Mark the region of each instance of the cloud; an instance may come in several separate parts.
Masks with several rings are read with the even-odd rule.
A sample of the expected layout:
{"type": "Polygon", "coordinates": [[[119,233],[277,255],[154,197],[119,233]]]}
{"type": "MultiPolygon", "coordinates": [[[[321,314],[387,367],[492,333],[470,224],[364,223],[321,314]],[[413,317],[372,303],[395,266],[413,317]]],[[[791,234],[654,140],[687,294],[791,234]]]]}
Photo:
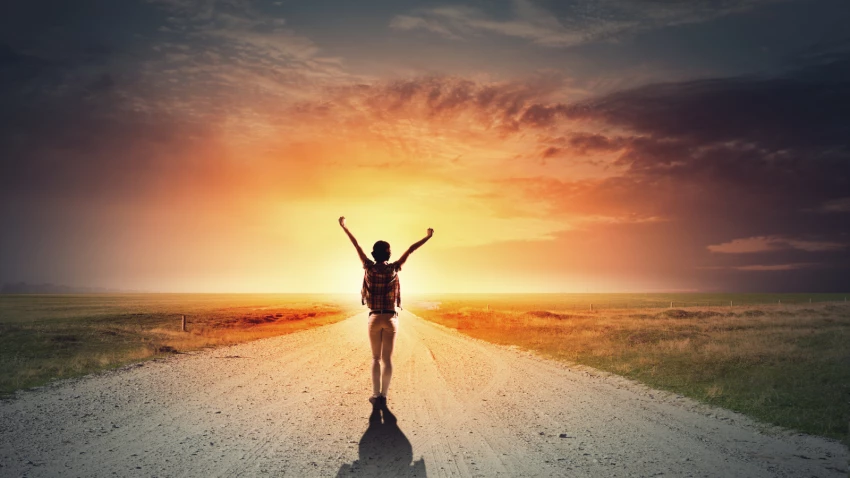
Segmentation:
{"type": "MultiPolygon", "coordinates": [[[[336,59],[323,57],[313,42],[288,28],[283,18],[256,11],[253,2],[167,0],[117,5],[112,2],[89,2],[68,20],[85,23],[51,30],[41,15],[27,14],[23,10],[41,8],[16,6],[21,18],[31,23],[0,33],[0,147],[5,153],[0,161],[2,197],[133,196],[183,176],[208,179],[233,165],[225,164],[234,143],[250,144],[259,137],[274,139],[287,120],[280,115],[282,108],[337,81],[351,83],[336,59]]],[[[69,8],[56,1],[57,16],[69,8]]]]}
{"type": "Polygon", "coordinates": [[[401,31],[422,30],[450,39],[462,39],[484,34],[492,34],[522,39],[545,47],[569,47],[592,41],[610,39],[644,30],[669,26],[707,21],[722,16],[749,10],[759,5],[777,0],[718,1],[708,0],[697,0],[686,2],[651,2],[624,0],[611,0],[603,2],[584,0],[552,5],[551,11],[530,0],[512,0],[511,4],[512,16],[506,19],[496,17],[481,9],[455,5],[419,9],[408,14],[395,16],[390,22],[390,28],[401,31]]]}
{"type": "Polygon", "coordinates": [[[761,265],[750,265],[734,267],[733,269],[743,271],[757,271],[761,272],[768,271],[790,271],[814,267],[819,264],[807,263],[793,263],[791,264],[783,264],[761,265]]]}
{"type": "Polygon", "coordinates": [[[740,239],[736,239],[730,242],[716,245],[708,245],[708,251],[720,253],[733,253],[737,254],[744,253],[764,252],[782,249],[788,247],[787,242],[774,238],[762,236],[740,239]]]}
{"type": "Polygon", "coordinates": [[[454,33],[444,26],[437,20],[428,19],[420,17],[404,15],[396,15],[391,21],[389,25],[391,29],[405,31],[421,29],[434,33],[449,39],[458,40],[462,39],[462,37],[454,33]]]}
{"type": "MultiPolygon", "coordinates": [[[[151,93],[159,97],[171,110],[182,109],[186,115],[196,115],[201,111],[216,109],[231,122],[256,125],[261,122],[272,123],[278,119],[282,107],[316,94],[321,88],[358,81],[358,77],[350,74],[344,69],[340,58],[324,56],[314,41],[298,32],[276,10],[266,11],[254,2],[238,0],[149,0],[165,17],[160,21],[166,30],[153,33],[148,41],[152,53],[141,75],[148,84],[151,93]]],[[[245,142],[256,140],[256,136],[246,135],[245,142]]]]}
{"type": "Polygon", "coordinates": [[[795,249],[810,252],[824,252],[839,251],[847,248],[847,244],[835,242],[803,240],[787,238],[776,236],[759,236],[754,237],[735,239],[729,242],[715,245],[710,245],[706,248],[711,252],[731,254],[757,253],[787,249],[795,249]]]}
{"type": "MultiPolygon", "coordinates": [[[[723,243],[729,237],[815,237],[824,239],[795,245],[796,251],[820,247],[835,250],[841,228],[833,219],[811,213],[816,210],[840,211],[844,204],[846,185],[850,180],[850,151],[846,140],[850,125],[841,105],[850,101],[850,84],[831,77],[815,80],[795,72],[775,77],[742,77],[650,85],[571,103],[558,100],[568,81],[550,76],[524,81],[490,82],[454,77],[424,77],[343,88],[319,105],[308,102],[299,106],[298,119],[371,125],[370,132],[385,137],[388,143],[405,145],[422,158],[444,148],[443,157],[474,157],[468,146],[490,149],[521,143],[528,148],[511,156],[517,161],[540,161],[550,169],[508,180],[502,177],[497,184],[509,184],[512,200],[534,202],[540,214],[616,218],[655,218],[687,222],[707,234],[702,248],[723,243]],[[592,178],[579,178],[563,175],[566,167],[582,164],[596,168],[592,178]],[[431,137],[457,140],[429,142],[431,137]],[[448,152],[450,145],[466,145],[448,152]]],[[[507,156],[492,155],[492,164],[507,156]]]]}
{"type": "Polygon", "coordinates": [[[844,197],[840,198],[829,200],[823,203],[817,210],[824,213],[843,213],[850,212],[850,197],[844,197]]]}
{"type": "Polygon", "coordinates": [[[839,251],[847,248],[847,244],[835,242],[798,240],[790,239],[787,243],[793,248],[810,252],[826,252],[839,251]]]}
{"type": "Polygon", "coordinates": [[[554,146],[550,146],[546,148],[541,152],[541,159],[547,159],[559,156],[563,153],[562,149],[554,146]]]}
{"type": "MultiPolygon", "coordinates": [[[[572,103],[558,101],[555,96],[528,86],[472,82],[456,85],[470,80],[435,78],[405,82],[387,90],[376,84],[372,93],[394,105],[391,109],[405,115],[418,111],[422,118],[471,118],[477,120],[452,124],[464,135],[478,127],[501,132],[499,141],[509,143],[514,138],[533,138],[538,142],[533,154],[514,157],[532,171],[532,160],[551,169],[495,180],[494,205],[501,200],[506,211],[522,203],[522,213],[561,219],[575,228],[588,232],[605,224],[631,224],[646,227],[676,224],[680,247],[693,251],[682,262],[694,268],[716,267],[718,271],[770,271],[796,273],[809,269],[807,255],[816,253],[838,271],[850,267],[848,230],[832,215],[846,212],[846,184],[850,183],[850,121],[842,105],[850,101],[850,81],[839,75],[820,77],[807,71],[791,71],[777,77],[741,77],[649,85],[572,103]],[[591,178],[560,175],[564,164],[575,164],[582,155],[604,158],[591,178]],[[771,262],[753,265],[745,262],[746,253],[762,253],[771,262]],[[449,108],[437,107],[444,96],[455,99],[449,108]],[[494,101],[475,101],[485,90],[494,101]]],[[[783,284],[796,284],[800,278],[782,275],[783,284]]],[[[831,64],[818,66],[820,70],[832,68],[831,64]]],[[[806,274],[806,280],[821,281],[806,274]]]]}
{"type": "Polygon", "coordinates": [[[627,145],[624,139],[616,137],[610,138],[600,134],[590,133],[576,133],[569,138],[568,143],[572,151],[578,154],[584,155],[595,152],[609,152],[621,150],[627,145]]]}
{"type": "Polygon", "coordinates": [[[520,38],[545,46],[568,46],[582,42],[581,34],[569,31],[550,13],[526,0],[517,0],[513,2],[516,18],[509,20],[497,20],[478,9],[461,6],[446,6],[420,10],[412,15],[398,15],[391,20],[390,28],[397,30],[425,30],[450,39],[460,39],[472,35],[483,33],[491,33],[520,38]]]}
{"type": "Polygon", "coordinates": [[[549,109],[561,110],[561,105],[548,106],[549,98],[567,86],[567,80],[562,77],[547,74],[520,81],[486,82],[448,76],[431,76],[330,88],[320,103],[311,99],[297,104],[290,113],[301,121],[355,124],[369,124],[371,132],[387,137],[414,134],[421,143],[440,135],[465,138],[470,141],[482,138],[491,143],[494,136],[502,138],[519,135],[530,129],[544,129],[555,124],[555,118],[564,114],[549,109]]]}

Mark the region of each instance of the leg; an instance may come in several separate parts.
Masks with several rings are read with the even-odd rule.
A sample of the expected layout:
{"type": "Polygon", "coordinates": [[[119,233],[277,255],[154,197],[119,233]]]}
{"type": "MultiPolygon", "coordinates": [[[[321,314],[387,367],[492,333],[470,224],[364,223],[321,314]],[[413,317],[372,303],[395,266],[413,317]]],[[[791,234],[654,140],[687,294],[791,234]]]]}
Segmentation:
{"type": "Polygon", "coordinates": [[[382,331],[379,324],[376,324],[374,320],[375,316],[370,315],[369,326],[369,335],[372,352],[372,370],[373,396],[377,397],[380,393],[381,381],[380,358],[381,354],[382,335],[382,331]]]}
{"type": "Polygon", "coordinates": [[[383,329],[382,345],[381,350],[381,356],[383,363],[383,368],[381,394],[386,398],[393,371],[392,356],[396,334],[396,318],[390,320],[390,326],[383,329]]]}

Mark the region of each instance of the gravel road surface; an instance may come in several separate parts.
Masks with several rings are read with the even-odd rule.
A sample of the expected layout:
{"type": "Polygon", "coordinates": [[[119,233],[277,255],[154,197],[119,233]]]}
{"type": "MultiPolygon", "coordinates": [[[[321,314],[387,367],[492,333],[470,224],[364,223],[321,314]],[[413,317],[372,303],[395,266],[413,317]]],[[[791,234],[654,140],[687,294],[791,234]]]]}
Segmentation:
{"type": "Polygon", "coordinates": [[[373,414],[367,398],[370,393],[370,359],[365,313],[330,326],[240,345],[175,356],[18,393],[15,398],[0,403],[0,476],[163,477],[263,476],[577,476],[846,477],[849,450],[838,442],[761,426],[741,415],[705,405],[592,369],[550,361],[522,351],[477,341],[402,311],[387,412],[373,414]]]}

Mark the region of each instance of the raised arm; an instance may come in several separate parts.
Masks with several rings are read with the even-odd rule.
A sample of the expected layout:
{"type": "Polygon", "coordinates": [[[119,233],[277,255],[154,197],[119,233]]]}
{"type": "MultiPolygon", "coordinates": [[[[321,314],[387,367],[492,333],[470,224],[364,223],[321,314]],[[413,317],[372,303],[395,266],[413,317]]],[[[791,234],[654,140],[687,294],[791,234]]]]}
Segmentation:
{"type": "Polygon", "coordinates": [[[345,224],[345,217],[339,217],[339,223],[342,228],[349,238],[354,246],[360,258],[361,262],[365,263],[368,259],[368,258],[359,245],[356,239],[353,235],[348,229],[345,224]]]}
{"type": "Polygon", "coordinates": [[[404,264],[408,258],[411,253],[420,247],[430,239],[433,235],[433,228],[428,228],[427,232],[427,236],[419,241],[411,245],[399,259],[396,263],[400,266],[404,264]]]}

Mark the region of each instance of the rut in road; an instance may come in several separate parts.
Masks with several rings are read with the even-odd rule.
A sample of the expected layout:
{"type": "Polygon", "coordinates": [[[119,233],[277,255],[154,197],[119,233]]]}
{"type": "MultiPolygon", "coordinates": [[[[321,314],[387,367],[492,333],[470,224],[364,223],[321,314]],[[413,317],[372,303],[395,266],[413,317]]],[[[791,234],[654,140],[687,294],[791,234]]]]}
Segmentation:
{"type": "Polygon", "coordinates": [[[370,359],[365,313],[332,325],[290,335],[163,359],[20,393],[0,406],[0,475],[7,476],[343,476],[701,476],[846,476],[848,450],[835,441],[771,429],[769,433],[746,417],[642,386],[620,377],[539,358],[528,353],[475,340],[402,311],[394,359],[395,373],[389,396],[390,414],[374,415],[366,399],[371,392],[370,359]]]}

